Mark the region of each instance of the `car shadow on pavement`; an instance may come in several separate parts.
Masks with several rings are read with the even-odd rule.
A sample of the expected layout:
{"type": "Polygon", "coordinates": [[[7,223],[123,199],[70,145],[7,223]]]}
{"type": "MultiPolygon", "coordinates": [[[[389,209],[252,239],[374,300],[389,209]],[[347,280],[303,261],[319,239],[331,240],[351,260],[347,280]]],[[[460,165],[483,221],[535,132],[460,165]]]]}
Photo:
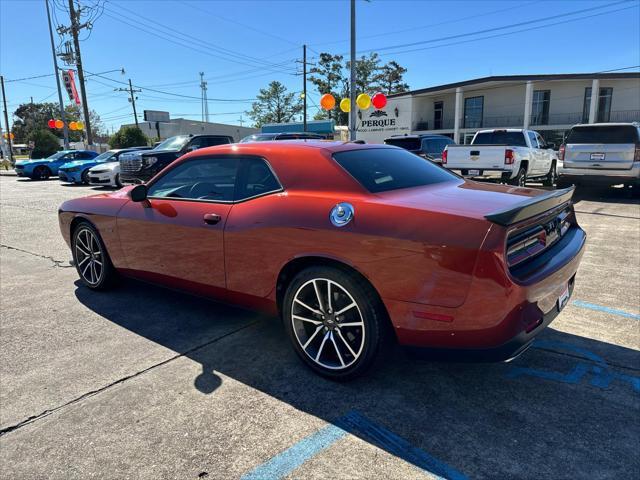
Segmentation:
{"type": "Polygon", "coordinates": [[[424,470],[425,466],[416,451],[424,452],[468,478],[637,478],[640,469],[638,416],[640,408],[640,355],[638,351],[549,329],[542,333],[536,345],[510,364],[441,363],[411,360],[397,347],[365,377],[346,383],[331,382],[312,373],[297,358],[278,319],[126,279],[121,287],[105,294],[91,291],[77,284],[76,296],[84,305],[119,326],[185,356],[202,366],[202,373],[194,379],[194,387],[202,393],[214,395],[224,375],[343,429],[345,415],[355,412],[406,442],[410,449],[399,447],[398,441],[384,442],[377,429],[348,430],[354,435],[424,470]]]}

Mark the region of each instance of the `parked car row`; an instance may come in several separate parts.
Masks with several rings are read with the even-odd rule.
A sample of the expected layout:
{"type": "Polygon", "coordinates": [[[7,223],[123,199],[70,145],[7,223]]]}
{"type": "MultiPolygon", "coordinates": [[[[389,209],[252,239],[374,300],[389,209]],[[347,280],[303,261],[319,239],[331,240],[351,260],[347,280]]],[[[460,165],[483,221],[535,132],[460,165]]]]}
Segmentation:
{"type": "Polygon", "coordinates": [[[528,180],[541,181],[545,186],[594,185],[609,186],[619,184],[636,187],[640,186],[640,125],[628,123],[604,123],[598,124],[575,125],[568,133],[564,143],[556,151],[556,144],[547,143],[537,131],[521,129],[504,129],[482,130],[476,133],[470,145],[457,145],[449,137],[431,134],[394,136],[384,140],[385,144],[398,146],[424,157],[466,178],[477,180],[491,180],[514,185],[524,186],[528,180]]]}

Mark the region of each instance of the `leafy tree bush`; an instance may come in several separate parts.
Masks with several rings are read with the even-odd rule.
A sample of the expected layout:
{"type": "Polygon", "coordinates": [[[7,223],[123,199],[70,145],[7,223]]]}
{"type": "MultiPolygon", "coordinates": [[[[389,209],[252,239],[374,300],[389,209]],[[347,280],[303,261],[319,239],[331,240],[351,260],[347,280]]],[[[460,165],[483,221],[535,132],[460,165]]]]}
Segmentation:
{"type": "Polygon", "coordinates": [[[256,97],[257,101],[252,104],[252,110],[246,113],[255,121],[255,128],[270,123],[284,123],[291,122],[297,114],[301,114],[303,106],[301,100],[292,92],[288,92],[286,87],[278,81],[271,81],[267,88],[260,89],[259,93],[256,97]]]}
{"type": "Polygon", "coordinates": [[[58,137],[48,130],[42,129],[38,129],[33,131],[27,136],[27,141],[33,141],[35,145],[30,157],[35,159],[47,157],[61,149],[58,137]]]}
{"type": "Polygon", "coordinates": [[[134,126],[126,126],[128,127],[123,127],[117,132],[111,136],[108,142],[111,148],[124,148],[148,145],[149,140],[142,130],[134,126]]]}

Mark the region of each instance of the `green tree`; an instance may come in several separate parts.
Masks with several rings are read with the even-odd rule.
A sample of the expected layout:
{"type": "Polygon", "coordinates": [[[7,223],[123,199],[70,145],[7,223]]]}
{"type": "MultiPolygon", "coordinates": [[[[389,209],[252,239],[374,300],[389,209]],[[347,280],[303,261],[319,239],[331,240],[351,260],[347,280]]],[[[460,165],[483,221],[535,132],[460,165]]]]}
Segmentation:
{"type": "Polygon", "coordinates": [[[25,143],[33,132],[44,129],[48,130],[47,122],[54,117],[58,111],[56,103],[26,103],[18,106],[13,115],[15,119],[12,126],[12,132],[15,136],[15,143],[25,143]]]}
{"type": "Polygon", "coordinates": [[[294,117],[302,112],[303,106],[301,100],[292,92],[288,92],[286,87],[278,81],[272,81],[267,88],[260,89],[257,99],[252,105],[252,110],[246,113],[254,120],[254,125],[257,127],[270,123],[284,123],[292,121],[294,117]]]}
{"type": "Polygon", "coordinates": [[[60,150],[60,139],[48,129],[31,130],[25,141],[34,141],[34,148],[31,154],[31,158],[44,158],[49,156],[59,150],[60,150]]]}
{"type": "MultiPolygon", "coordinates": [[[[328,93],[332,94],[335,98],[339,99],[344,90],[346,79],[343,72],[343,55],[333,55],[329,53],[321,53],[317,62],[310,70],[309,80],[314,84],[321,95],[328,93]]],[[[336,117],[340,110],[330,111],[319,110],[314,118],[319,119],[329,118],[338,120],[336,117]]]]}
{"type": "Polygon", "coordinates": [[[108,142],[111,148],[124,148],[148,145],[148,139],[140,128],[133,126],[127,126],[120,128],[115,134],[110,137],[108,142]]]}
{"type": "Polygon", "coordinates": [[[401,66],[395,61],[390,61],[379,69],[379,72],[375,78],[379,90],[388,95],[392,94],[405,92],[409,90],[409,85],[403,81],[403,76],[407,71],[407,69],[401,66]]]}

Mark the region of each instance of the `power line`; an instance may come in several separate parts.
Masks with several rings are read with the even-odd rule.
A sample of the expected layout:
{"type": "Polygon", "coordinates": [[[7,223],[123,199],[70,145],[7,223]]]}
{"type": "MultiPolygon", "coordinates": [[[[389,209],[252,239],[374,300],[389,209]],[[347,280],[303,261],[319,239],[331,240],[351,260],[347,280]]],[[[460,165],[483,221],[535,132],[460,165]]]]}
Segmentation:
{"type": "MultiPolygon", "coordinates": [[[[568,12],[556,15],[543,17],[531,20],[515,23],[464,33],[414,42],[380,47],[372,49],[361,50],[357,53],[379,52],[401,48],[427,44],[432,43],[438,43],[444,41],[487,33],[499,30],[509,30],[516,27],[528,25],[571,16],[602,9],[618,5],[625,3],[629,3],[634,0],[621,0],[609,4],[568,12]]],[[[502,32],[503,36],[511,32],[502,32]]]]}
{"type": "MultiPolygon", "coordinates": [[[[264,60],[224,48],[191,35],[178,31],[174,28],[153,20],[141,16],[137,13],[119,4],[112,4],[116,7],[132,14],[137,22],[144,22],[148,24],[157,26],[167,31],[167,33],[161,32],[162,35],[171,35],[172,37],[161,36],[158,32],[151,31],[143,29],[142,30],[155,36],[162,38],[167,41],[178,44],[184,47],[227,61],[254,67],[259,66],[263,68],[270,68],[273,64],[264,60]],[[185,40],[173,38],[177,35],[179,35],[190,41],[194,41],[198,43],[202,46],[218,52],[218,55],[207,51],[197,49],[190,45],[182,43],[185,40]]],[[[127,22],[122,19],[106,13],[110,17],[127,24],[127,22]]],[[[140,24],[134,26],[140,30],[140,24]]],[[[116,13],[112,10],[108,9],[112,13],[116,13]]],[[[282,70],[272,68],[275,71],[282,70]]],[[[117,15],[124,15],[118,12],[117,15]]]]}
{"type": "Polygon", "coordinates": [[[441,48],[448,46],[456,45],[505,36],[550,27],[600,16],[625,10],[636,8],[637,4],[630,6],[617,9],[572,19],[563,20],[563,21],[516,30],[509,32],[504,32],[492,35],[453,42],[427,47],[423,47],[412,49],[383,53],[380,55],[395,55],[425,50],[441,48]]]}
{"type": "Polygon", "coordinates": [[[205,13],[215,18],[221,19],[221,20],[238,25],[261,34],[294,45],[298,45],[298,43],[283,37],[274,34],[234,20],[213,13],[201,7],[198,7],[189,3],[185,1],[181,1],[182,4],[205,13]]]}

